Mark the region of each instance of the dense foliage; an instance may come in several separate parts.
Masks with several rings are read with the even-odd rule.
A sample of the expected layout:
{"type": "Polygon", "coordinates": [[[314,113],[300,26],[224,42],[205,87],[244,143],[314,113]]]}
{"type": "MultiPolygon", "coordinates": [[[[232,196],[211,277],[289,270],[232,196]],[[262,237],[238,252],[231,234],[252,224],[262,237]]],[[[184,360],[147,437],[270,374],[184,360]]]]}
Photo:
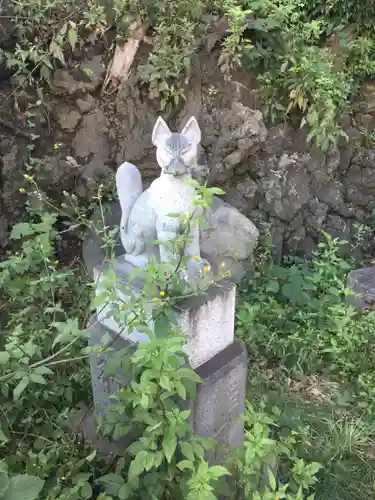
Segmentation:
{"type": "Polygon", "coordinates": [[[105,6],[98,0],[67,4],[58,0],[50,2],[32,1],[16,2],[14,8],[14,22],[17,33],[17,45],[4,52],[7,63],[21,84],[34,83],[41,79],[49,82],[54,68],[67,64],[81,47],[107,37],[108,33],[115,31],[119,43],[132,35],[135,26],[149,27],[153,47],[146,63],[138,67],[139,80],[148,86],[150,98],[157,100],[162,108],[168,105],[178,105],[184,97],[202,31],[202,25],[199,21],[203,13],[217,12],[228,17],[229,23],[228,35],[222,41],[220,62],[222,70],[228,73],[234,68],[241,65],[255,72],[263,89],[266,115],[270,120],[279,120],[288,117],[298,117],[301,126],[307,125],[309,132],[308,140],[315,140],[319,147],[326,150],[346,136],[340,125],[340,119],[344,113],[350,113],[350,105],[362,82],[375,75],[375,41],[373,28],[375,17],[371,0],[363,2],[334,0],[330,2],[291,0],[246,0],[239,2],[232,0],[215,0],[208,2],[159,1],[151,3],[140,0],[117,0],[105,6]],[[68,10],[69,14],[61,20],[59,12],[68,10]],[[46,25],[43,21],[46,17],[51,21],[46,25]]]}
{"type": "Polygon", "coordinates": [[[345,285],[348,271],[359,264],[341,257],[340,247],[343,243],[325,235],[311,263],[291,258],[280,267],[273,264],[268,251],[261,255],[259,268],[254,277],[243,291],[243,301],[237,316],[237,332],[247,343],[251,358],[250,393],[259,406],[273,415],[279,426],[278,432],[296,431],[298,436],[294,446],[301,457],[324,464],[315,498],[327,499],[374,498],[375,492],[371,486],[375,477],[373,447],[375,402],[374,397],[374,335],[375,313],[371,311],[360,313],[347,305],[346,297],[349,292],[345,285]]]}
{"type": "MultiPolygon", "coordinates": [[[[347,305],[346,274],[356,263],[341,256],[339,242],[325,235],[312,262],[291,259],[274,266],[267,247],[260,250],[254,275],[242,288],[237,317],[237,333],[248,345],[250,363],[244,446],[229,456],[225,464],[210,467],[204,457],[216,443],[194,435],[188,421],[189,412],[175,401],[195,396],[196,373],[180,366],[185,339],[172,327],[171,305],[183,294],[172,278],[178,273],[153,263],[147,271],[145,295],[131,304],[137,314],[132,326],[146,330],[152,339],[129,356],[121,353],[108,369],[108,374],[119,368],[132,371],[134,383],[117,395],[119,403],[112,408],[110,422],[100,431],[116,439],[129,429],[118,420],[125,415],[137,427],[137,439],[122,457],[102,458],[85,443],[75,424],[78,415],[92,410],[86,327],[91,313],[94,286],[78,261],[66,266],[59,262],[56,251],[62,239],[88,225],[101,237],[110,260],[118,229],[92,225],[74,196],[66,194],[66,203],[57,207],[39,191],[31,176],[25,175],[30,184],[29,208],[24,222],[13,227],[9,249],[0,266],[0,500],[161,499],[213,499],[221,495],[234,499],[374,499],[374,417],[375,411],[374,312],[359,313],[347,305]],[[145,325],[145,308],[151,299],[158,307],[155,336],[145,325]],[[72,212],[76,220],[67,223],[72,212]]],[[[339,118],[348,113],[362,83],[375,75],[375,11],[372,0],[312,0],[214,0],[210,2],[119,0],[104,4],[100,1],[22,0],[13,3],[10,15],[14,45],[4,45],[2,55],[15,80],[14,94],[36,84],[38,100],[56,68],[72,65],[78,50],[98,42],[106,42],[110,32],[119,43],[127,38],[135,21],[147,25],[154,42],[148,60],[138,67],[139,83],[147,86],[150,98],[157,100],[161,107],[179,105],[184,96],[202,28],[201,14],[213,12],[229,17],[229,33],[221,42],[221,68],[227,75],[238,65],[255,73],[263,91],[266,116],[271,120],[290,119],[309,130],[309,139],[325,150],[346,137],[339,118]]],[[[200,203],[209,204],[214,190],[197,186],[200,203]]],[[[124,322],[128,312],[122,303],[112,312],[124,322]]],[[[113,279],[109,275],[107,297],[113,292],[113,279]]],[[[96,201],[103,206],[100,188],[96,201]]],[[[37,160],[31,156],[29,170],[37,160]]]]}

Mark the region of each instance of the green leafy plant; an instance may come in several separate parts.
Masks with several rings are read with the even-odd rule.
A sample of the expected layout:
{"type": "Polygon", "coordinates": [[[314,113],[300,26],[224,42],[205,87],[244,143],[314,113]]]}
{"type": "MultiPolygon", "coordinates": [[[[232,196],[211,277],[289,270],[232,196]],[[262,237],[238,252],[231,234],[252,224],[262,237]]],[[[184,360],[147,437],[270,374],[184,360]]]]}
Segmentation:
{"type": "MultiPolygon", "coordinates": [[[[247,343],[252,365],[251,386],[252,403],[258,412],[260,408],[274,422],[272,438],[290,436],[295,459],[303,459],[306,463],[317,462],[324,466],[319,473],[319,485],[316,489],[317,498],[329,498],[341,492],[342,498],[351,498],[363,495],[367,498],[373,498],[363,485],[372,476],[373,418],[374,410],[373,385],[374,378],[373,369],[374,352],[373,347],[374,311],[360,313],[347,304],[346,275],[351,268],[350,261],[344,258],[340,249],[345,243],[325,234],[312,261],[286,259],[282,266],[274,266],[267,251],[252,280],[243,290],[243,301],[237,313],[237,332],[247,343]],[[347,478],[355,474],[356,480],[349,485],[347,478]]],[[[287,478],[291,469],[287,468],[287,478]]]]}

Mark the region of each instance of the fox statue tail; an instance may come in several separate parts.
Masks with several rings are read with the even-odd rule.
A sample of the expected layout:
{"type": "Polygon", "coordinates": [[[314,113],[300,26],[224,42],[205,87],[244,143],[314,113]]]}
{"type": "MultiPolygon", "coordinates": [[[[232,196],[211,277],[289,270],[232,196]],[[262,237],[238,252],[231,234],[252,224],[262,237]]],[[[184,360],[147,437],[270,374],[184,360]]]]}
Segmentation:
{"type": "Polygon", "coordinates": [[[129,233],[128,228],[128,222],[131,211],[136,201],[143,192],[142,180],[140,172],[136,166],[128,162],[124,162],[118,169],[116,173],[116,183],[117,191],[122,212],[120,232],[121,236],[121,240],[126,253],[132,254],[133,252],[138,253],[136,248],[137,244],[136,238],[129,233]]]}

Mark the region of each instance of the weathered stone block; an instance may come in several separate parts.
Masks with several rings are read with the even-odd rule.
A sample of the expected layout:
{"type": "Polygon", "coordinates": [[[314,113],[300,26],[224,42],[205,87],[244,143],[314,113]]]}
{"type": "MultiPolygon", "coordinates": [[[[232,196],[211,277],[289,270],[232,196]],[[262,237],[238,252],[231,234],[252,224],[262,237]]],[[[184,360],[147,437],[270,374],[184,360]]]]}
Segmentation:
{"type": "MultiPolygon", "coordinates": [[[[247,355],[245,345],[240,341],[236,340],[208,361],[200,365],[196,371],[204,383],[197,385],[197,392],[196,401],[188,402],[188,406],[192,409],[191,422],[194,431],[204,437],[213,437],[219,445],[209,458],[210,462],[218,463],[229,449],[242,445],[244,429],[241,417],[245,409],[245,401],[247,366],[247,355]]],[[[114,403],[113,394],[130,382],[122,373],[110,379],[104,379],[104,368],[106,363],[114,357],[119,350],[126,349],[132,349],[132,343],[111,331],[93,319],[90,326],[89,347],[100,347],[103,337],[107,334],[112,338],[111,351],[90,355],[90,362],[95,409],[95,415],[87,415],[79,424],[86,440],[90,441],[92,446],[105,454],[114,453],[121,454],[134,438],[134,434],[130,433],[115,443],[97,435],[96,430],[96,415],[100,415],[104,420],[106,407],[114,403]]]]}
{"type": "Polygon", "coordinates": [[[228,450],[242,445],[244,436],[244,425],[241,417],[245,410],[245,404],[247,369],[247,351],[243,342],[235,340],[232,344],[197,369],[197,374],[203,379],[203,384],[198,387],[196,400],[192,404],[192,425],[195,432],[204,437],[213,437],[217,442],[218,446],[211,457],[210,462],[218,462],[224,457],[228,450]]]}

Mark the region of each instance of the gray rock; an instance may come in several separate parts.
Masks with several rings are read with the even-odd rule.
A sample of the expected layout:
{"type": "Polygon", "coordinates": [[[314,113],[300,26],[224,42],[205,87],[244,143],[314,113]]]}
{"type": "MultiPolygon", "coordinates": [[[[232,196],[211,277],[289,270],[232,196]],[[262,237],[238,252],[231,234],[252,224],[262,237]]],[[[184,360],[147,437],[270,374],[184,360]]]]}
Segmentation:
{"type": "MultiPolygon", "coordinates": [[[[325,231],[329,233],[332,237],[337,238],[342,241],[349,241],[350,237],[350,223],[342,217],[337,215],[331,214],[327,216],[325,227],[325,231]]],[[[340,248],[344,251],[347,251],[349,246],[345,245],[340,248]]]]}
{"type": "Polygon", "coordinates": [[[327,205],[332,208],[336,208],[344,203],[343,195],[344,189],[342,184],[338,181],[330,180],[326,178],[325,180],[322,180],[315,185],[313,189],[313,193],[319,201],[327,205]]]}
{"type": "Polygon", "coordinates": [[[67,190],[73,187],[73,178],[77,176],[79,172],[78,167],[74,165],[64,158],[60,158],[59,156],[46,156],[39,161],[34,169],[38,183],[42,189],[47,189],[53,186],[58,186],[61,190],[67,190]]]}
{"type": "Polygon", "coordinates": [[[372,310],[375,303],[375,267],[369,267],[351,271],[348,276],[347,281],[347,288],[354,293],[347,295],[347,299],[348,303],[361,310],[372,310]]]}
{"type": "Polygon", "coordinates": [[[80,113],[75,110],[71,110],[68,108],[59,108],[57,119],[59,124],[62,129],[68,132],[73,132],[77,126],[81,118],[80,113]]]}
{"type": "Polygon", "coordinates": [[[317,198],[312,198],[309,202],[305,210],[305,214],[304,215],[306,223],[311,229],[316,230],[320,230],[325,222],[328,212],[328,205],[319,201],[317,198]]]}
{"type": "Polygon", "coordinates": [[[79,158],[86,158],[91,154],[99,154],[105,158],[108,154],[108,144],[107,135],[109,127],[109,123],[108,120],[102,111],[99,109],[83,117],[80,125],[72,144],[75,156],[79,158]]]}
{"type": "Polygon", "coordinates": [[[298,161],[299,157],[296,155],[291,156],[287,155],[283,155],[279,161],[277,169],[271,171],[267,177],[262,179],[261,184],[264,194],[264,208],[273,216],[285,221],[291,221],[295,215],[310,199],[309,178],[303,164],[298,161]]]}
{"type": "Polygon", "coordinates": [[[375,87],[374,82],[370,81],[362,85],[360,92],[360,100],[357,105],[357,109],[362,113],[371,114],[375,114],[375,87]]]}
{"type": "Polygon", "coordinates": [[[117,145],[116,163],[119,165],[125,161],[130,162],[137,166],[142,174],[142,179],[147,180],[153,179],[160,174],[160,170],[155,159],[155,149],[152,143],[151,136],[154,124],[157,118],[157,113],[145,102],[141,98],[140,93],[135,80],[129,79],[121,84],[116,99],[116,115],[117,145]]]}
{"type": "Polygon", "coordinates": [[[89,92],[95,91],[100,84],[102,82],[96,78],[88,71],[84,71],[81,69],[74,69],[70,70],[56,70],[54,74],[50,90],[54,95],[71,96],[79,94],[85,94],[89,92]]]}
{"type": "Polygon", "coordinates": [[[258,202],[259,198],[259,187],[257,183],[251,179],[249,179],[240,182],[233,187],[229,188],[224,198],[226,202],[238,209],[244,213],[249,213],[249,211],[257,207],[258,202]]]}
{"type": "Polygon", "coordinates": [[[205,216],[209,227],[202,226],[200,236],[202,256],[210,262],[218,264],[224,263],[227,269],[235,281],[239,280],[245,275],[247,270],[251,269],[253,252],[257,244],[259,232],[253,223],[235,208],[229,205],[218,198],[215,198],[211,209],[211,213],[205,216]]]}
{"type": "Polygon", "coordinates": [[[96,106],[96,102],[94,98],[89,94],[90,95],[85,96],[85,98],[80,98],[75,101],[80,112],[80,113],[84,114],[90,111],[96,106]]]}
{"type": "Polygon", "coordinates": [[[250,161],[249,157],[257,152],[263,144],[266,138],[267,132],[264,124],[262,115],[260,111],[250,109],[237,102],[233,102],[230,110],[218,110],[213,114],[203,116],[203,122],[207,125],[215,123],[215,127],[211,127],[214,135],[208,137],[204,135],[202,143],[206,148],[209,144],[211,150],[209,162],[209,167],[210,171],[209,178],[211,183],[223,182],[231,178],[235,169],[246,161],[250,161]]]}

